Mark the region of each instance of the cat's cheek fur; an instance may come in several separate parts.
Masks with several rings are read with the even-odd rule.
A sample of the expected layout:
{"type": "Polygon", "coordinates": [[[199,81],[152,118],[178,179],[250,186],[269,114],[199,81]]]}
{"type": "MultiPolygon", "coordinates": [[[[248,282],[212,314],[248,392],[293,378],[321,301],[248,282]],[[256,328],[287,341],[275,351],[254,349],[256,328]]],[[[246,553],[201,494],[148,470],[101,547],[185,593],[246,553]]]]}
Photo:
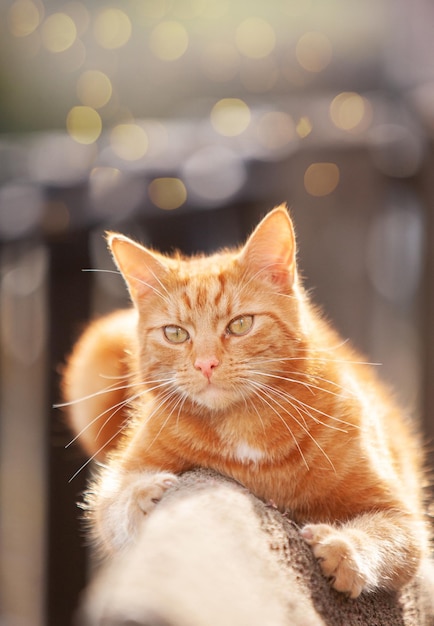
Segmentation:
{"type": "Polygon", "coordinates": [[[134,472],[124,472],[105,469],[91,491],[91,495],[88,501],[87,511],[93,530],[96,547],[102,557],[113,555],[130,543],[134,541],[144,516],[148,515],[167,490],[175,485],[178,481],[177,476],[169,472],[138,471],[134,472]]]}

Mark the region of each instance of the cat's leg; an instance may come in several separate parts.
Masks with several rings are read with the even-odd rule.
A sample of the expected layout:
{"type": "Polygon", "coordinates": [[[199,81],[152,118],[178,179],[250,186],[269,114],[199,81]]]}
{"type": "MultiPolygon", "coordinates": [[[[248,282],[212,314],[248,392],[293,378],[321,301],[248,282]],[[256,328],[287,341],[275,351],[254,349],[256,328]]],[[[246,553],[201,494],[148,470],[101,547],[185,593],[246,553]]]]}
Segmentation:
{"type": "Polygon", "coordinates": [[[114,470],[107,466],[90,488],[86,497],[86,503],[87,517],[90,523],[91,532],[96,547],[102,556],[109,556],[119,551],[134,540],[143,517],[149,514],[167,490],[175,485],[178,481],[177,476],[170,472],[154,471],[150,470],[130,471],[114,470]]]}
{"type": "Polygon", "coordinates": [[[414,575],[418,567],[424,542],[424,532],[422,525],[418,526],[408,515],[394,511],[363,514],[339,526],[327,524],[309,524],[303,527],[301,534],[312,549],[315,556],[318,560],[325,576],[330,578],[334,588],[356,599],[362,592],[382,588],[392,591],[398,589],[414,575]]]}

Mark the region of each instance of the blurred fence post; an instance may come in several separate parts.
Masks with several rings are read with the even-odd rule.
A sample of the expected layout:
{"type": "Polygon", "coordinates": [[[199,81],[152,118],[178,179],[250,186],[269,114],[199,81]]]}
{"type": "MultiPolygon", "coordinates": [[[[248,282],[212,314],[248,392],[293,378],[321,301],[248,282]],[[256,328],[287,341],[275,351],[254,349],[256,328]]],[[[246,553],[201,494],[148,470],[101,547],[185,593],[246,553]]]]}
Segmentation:
{"type": "Polygon", "coordinates": [[[434,465],[434,176],[434,137],[432,135],[428,152],[421,175],[419,187],[425,214],[425,244],[424,257],[425,261],[424,268],[422,296],[422,311],[420,331],[423,346],[422,363],[422,392],[424,437],[427,443],[427,448],[429,459],[430,476],[431,482],[434,465]]]}
{"type": "MultiPolygon", "coordinates": [[[[47,626],[69,625],[77,603],[77,597],[86,580],[86,555],[84,534],[79,521],[79,514],[76,503],[85,484],[86,470],[69,482],[85,459],[77,452],[77,446],[65,450],[65,446],[71,438],[61,410],[53,408],[49,419],[48,480],[47,575],[46,600],[47,626]]],[[[82,269],[90,267],[87,231],[66,234],[50,243],[49,306],[50,348],[49,395],[51,407],[60,401],[60,368],[82,326],[90,316],[91,286],[91,275],[83,273],[82,269]]]]}

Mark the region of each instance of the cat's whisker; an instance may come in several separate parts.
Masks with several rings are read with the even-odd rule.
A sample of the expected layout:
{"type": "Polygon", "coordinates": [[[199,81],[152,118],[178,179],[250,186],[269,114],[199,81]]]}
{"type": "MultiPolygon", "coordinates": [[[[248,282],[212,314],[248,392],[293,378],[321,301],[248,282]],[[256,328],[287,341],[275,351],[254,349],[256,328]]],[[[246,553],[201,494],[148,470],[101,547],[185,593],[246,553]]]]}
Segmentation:
{"type": "MultiPolygon", "coordinates": [[[[347,433],[347,430],[320,420],[314,415],[313,415],[311,411],[319,412],[326,416],[330,419],[344,424],[348,426],[353,426],[349,423],[319,411],[318,409],[303,402],[298,398],[287,393],[267,385],[264,385],[268,390],[287,402],[299,413],[302,412],[314,422],[332,430],[347,433]]],[[[304,424],[307,425],[304,417],[302,417],[304,424]]]]}
{"type": "Polygon", "coordinates": [[[103,417],[108,413],[112,412],[109,417],[109,418],[105,420],[103,425],[99,430],[95,438],[97,440],[102,430],[114,415],[130,401],[130,397],[126,400],[123,400],[115,405],[111,406],[100,413],[90,421],[65,445],[65,449],[69,448],[73,444],[79,439],[80,439],[85,432],[93,426],[103,417]]]}
{"type": "Polygon", "coordinates": [[[268,398],[268,396],[262,389],[261,385],[256,385],[254,381],[250,381],[252,388],[252,392],[265,404],[274,412],[283,424],[288,432],[289,432],[307,470],[309,471],[309,466],[307,462],[299,444],[295,436],[286,421],[282,417],[278,411],[263,397],[264,393],[268,398]]]}
{"type": "Polygon", "coordinates": [[[56,404],[53,405],[53,408],[57,409],[59,408],[63,408],[75,405],[81,402],[89,400],[108,393],[113,392],[120,391],[128,389],[134,385],[133,383],[126,383],[126,384],[119,386],[115,384],[109,386],[101,390],[99,390],[91,394],[86,395],[70,401],[56,404]]]}
{"type": "MultiPolygon", "coordinates": [[[[266,434],[266,430],[265,425],[261,416],[254,402],[250,399],[248,403],[249,398],[243,395],[243,398],[246,408],[247,411],[250,405],[251,406],[256,414],[262,427],[262,429],[264,433],[265,436],[266,434]]],[[[247,388],[248,387],[249,389],[252,381],[249,379],[241,377],[237,378],[242,382],[246,383],[247,388]]]]}
{"type": "Polygon", "coordinates": [[[293,409],[295,410],[306,427],[307,427],[306,421],[301,409],[294,404],[292,394],[285,393],[281,390],[277,390],[270,386],[266,384],[259,381],[255,381],[258,385],[262,385],[264,389],[267,389],[274,392],[279,394],[286,402],[290,404],[293,409]]]}
{"type": "Polygon", "coordinates": [[[157,399],[158,401],[150,414],[146,417],[146,422],[149,422],[152,417],[165,405],[168,400],[176,394],[176,390],[173,385],[174,381],[172,377],[170,380],[170,384],[167,385],[168,388],[163,391],[164,392],[158,394],[157,399]]]}
{"type": "Polygon", "coordinates": [[[108,418],[106,419],[95,437],[95,441],[97,440],[101,433],[103,429],[117,412],[124,407],[128,403],[124,400],[117,404],[112,406],[105,410],[100,413],[83,427],[64,447],[66,449],[73,445],[77,440],[81,438],[84,433],[93,426],[105,415],[110,412],[111,412],[108,418]]]}
{"type": "MultiPolygon", "coordinates": [[[[86,395],[70,401],[53,405],[53,408],[63,408],[75,405],[80,403],[103,395],[109,393],[129,389],[138,386],[147,384],[146,385],[158,383],[164,383],[172,381],[170,378],[161,378],[163,379],[149,380],[143,380],[136,382],[130,382],[123,385],[115,385],[117,384],[110,385],[101,390],[99,390],[91,394],[86,395]]],[[[151,391],[159,387],[155,387],[148,390],[151,391]]],[[[127,377],[123,376],[122,378],[124,379],[127,377]]]]}
{"type": "Polygon", "coordinates": [[[313,420],[322,425],[333,430],[337,430],[343,432],[349,432],[345,429],[343,429],[323,421],[322,421],[310,412],[312,411],[325,417],[330,420],[351,428],[358,429],[359,427],[353,423],[349,422],[325,412],[314,406],[312,406],[293,396],[293,398],[298,404],[306,409],[307,413],[313,420]]]}
{"type": "Polygon", "coordinates": [[[111,411],[110,413],[101,426],[95,436],[95,440],[96,442],[101,435],[103,430],[117,413],[124,408],[148,392],[148,390],[144,389],[138,393],[125,399],[114,405],[106,411],[102,412],[99,416],[100,419],[106,412],[111,411]]]}
{"type": "MultiPolygon", "coordinates": [[[[103,273],[116,274],[133,281],[139,282],[139,283],[144,285],[150,289],[166,302],[168,301],[168,296],[166,296],[159,290],[154,286],[142,280],[139,280],[136,276],[130,275],[126,275],[122,274],[119,270],[114,270],[94,268],[86,268],[81,271],[88,272],[94,272],[103,273]]],[[[168,293],[166,288],[163,289],[168,293]]],[[[155,276],[153,272],[149,272],[155,276]]],[[[161,282],[157,279],[160,284],[161,286],[161,282]]]]}
{"type": "MultiPolygon", "coordinates": [[[[87,423],[85,427],[78,432],[64,447],[67,448],[77,441],[86,431],[92,427],[103,417],[108,413],[110,413],[109,417],[104,422],[95,436],[96,441],[104,428],[114,416],[120,410],[146,393],[150,392],[165,386],[171,383],[171,378],[164,382],[151,388],[142,389],[139,393],[129,396],[118,403],[109,407],[100,413],[94,418],[87,423]]],[[[114,391],[131,388],[138,385],[142,385],[145,383],[141,382],[114,389],[109,389],[109,391],[114,391]]],[[[84,400],[89,398],[82,398],[78,401],[84,400]]]]}
{"type": "Polygon", "coordinates": [[[260,422],[263,430],[264,435],[265,437],[266,433],[265,425],[256,405],[252,402],[251,403],[251,404],[254,410],[257,415],[260,422]]]}
{"type": "Polygon", "coordinates": [[[151,290],[165,302],[167,303],[169,302],[169,298],[163,293],[153,285],[147,282],[142,279],[140,279],[136,276],[125,274],[125,278],[126,278],[133,282],[137,282],[141,285],[143,285],[147,287],[151,290]]]}
{"type": "MultiPolygon", "coordinates": [[[[307,360],[318,361],[328,363],[346,364],[366,366],[380,366],[384,365],[380,362],[374,362],[362,360],[355,360],[348,358],[342,358],[315,356],[311,353],[310,349],[296,346],[296,350],[300,353],[301,352],[308,352],[309,350],[309,355],[306,357],[299,357],[301,356],[294,357],[295,359],[300,358],[304,358],[307,360]]],[[[338,349],[346,343],[344,341],[343,343],[335,346],[330,349],[326,348],[315,348],[315,354],[323,352],[327,354],[334,349],[338,349]]]]}
{"type": "Polygon", "coordinates": [[[335,387],[341,390],[342,392],[335,394],[341,397],[346,397],[353,396],[355,392],[353,392],[346,387],[332,380],[319,375],[314,373],[302,372],[291,372],[293,371],[287,373],[291,375],[296,375],[307,376],[323,382],[327,384],[335,387]]]}
{"type": "Polygon", "coordinates": [[[279,393],[283,397],[287,397],[291,399],[291,402],[298,404],[300,410],[317,423],[331,429],[346,433],[347,430],[320,420],[320,419],[311,413],[314,412],[323,416],[330,420],[351,428],[358,428],[358,426],[325,412],[314,406],[302,401],[301,399],[287,392],[270,387],[275,393],[279,393]]]}
{"type": "Polygon", "coordinates": [[[94,268],[84,268],[80,271],[84,272],[95,273],[100,273],[115,274],[122,277],[121,271],[117,270],[108,269],[94,268]]]}
{"type": "Polygon", "coordinates": [[[179,419],[183,408],[185,403],[189,398],[188,394],[184,392],[182,392],[182,401],[178,409],[177,417],[176,422],[177,430],[179,427],[179,419]]]}
{"type": "Polygon", "coordinates": [[[167,298],[164,299],[167,300],[170,298],[170,293],[167,288],[156,274],[149,266],[150,265],[146,265],[148,271],[155,279],[161,287],[166,294],[167,294],[167,298]]]}
{"type": "Polygon", "coordinates": [[[105,380],[112,380],[116,381],[123,380],[127,377],[125,374],[114,375],[110,375],[101,373],[99,374],[100,378],[101,378],[105,380]]]}
{"type": "Polygon", "coordinates": [[[326,348],[319,348],[318,346],[317,350],[327,352],[340,349],[342,347],[350,343],[350,339],[348,338],[344,338],[346,339],[343,339],[337,343],[326,348]]]}
{"type": "MultiPolygon", "coordinates": [[[[327,388],[318,386],[318,390],[335,395],[341,398],[355,397],[355,392],[342,385],[328,378],[323,377],[313,372],[293,371],[282,370],[278,370],[274,369],[273,371],[275,374],[280,372],[283,374],[288,374],[294,376],[303,376],[308,378],[312,378],[325,383],[328,385],[335,387],[341,391],[339,392],[335,392],[327,388]]],[[[303,381],[292,380],[292,382],[299,382],[304,385],[313,387],[312,383],[308,383],[303,381]]]]}
{"type": "MultiPolygon", "coordinates": [[[[70,479],[69,482],[70,482],[91,462],[118,436],[127,425],[129,421],[127,418],[122,423],[119,429],[87,460],[75,473],[70,479]]],[[[155,409],[151,414],[147,416],[146,423],[155,415],[164,403],[165,402],[161,402],[155,409]]],[[[170,393],[165,394],[169,397],[170,393]]]]}
{"type": "MultiPolygon", "coordinates": [[[[315,390],[333,395],[341,399],[343,396],[342,392],[336,392],[332,390],[311,383],[286,376],[281,376],[277,374],[269,372],[257,371],[252,371],[252,373],[259,374],[273,378],[280,379],[289,382],[293,384],[298,384],[303,386],[313,393],[313,390],[315,390]]],[[[289,372],[289,373],[297,376],[304,373],[300,372],[289,372]]],[[[333,383],[325,379],[321,379],[327,382],[333,383]]],[[[310,374],[306,373],[305,376],[310,376],[310,374]]]]}
{"type": "Polygon", "coordinates": [[[171,409],[159,430],[149,445],[147,446],[146,450],[147,452],[158,439],[167,423],[168,423],[175,410],[179,404],[183,402],[183,396],[179,396],[174,389],[172,392],[164,402],[164,403],[170,400],[176,396],[178,397],[175,403],[171,409]]]}
{"type": "MultiPolygon", "coordinates": [[[[366,366],[382,366],[382,362],[372,362],[360,360],[341,359],[337,359],[333,357],[328,358],[319,356],[315,357],[310,353],[306,356],[300,355],[288,357],[278,357],[271,359],[265,359],[260,361],[260,362],[289,361],[299,361],[314,362],[327,363],[346,364],[366,366]]],[[[302,348],[296,347],[297,351],[309,352],[307,348],[302,348]]],[[[315,353],[321,352],[321,350],[316,349],[315,353]]],[[[328,352],[325,348],[324,352],[328,352]]]]}
{"type": "Polygon", "coordinates": [[[281,390],[277,390],[277,389],[269,385],[264,385],[268,390],[276,395],[281,399],[290,405],[292,409],[296,411],[305,426],[307,427],[307,422],[305,416],[312,417],[303,407],[297,406],[296,398],[290,394],[281,390]]]}
{"type": "MultiPolygon", "coordinates": [[[[312,441],[317,447],[326,459],[330,465],[334,472],[336,472],[335,468],[331,460],[327,454],[321,446],[316,440],[310,432],[308,428],[301,423],[296,417],[283,406],[265,390],[262,389],[263,393],[268,397],[271,402],[273,402],[280,408],[290,417],[295,421],[302,430],[312,441]]],[[[280,414],[279,412],[269,405],[279,417],[284,424],[286,424],[286,422],[280,414]]],[[[290,430],[294,440],[296,439],[290,430]]],[[[299,447],[298,441],[296,446],[299,447]]]]}
{"type": "Polygon", "coordinates": [[[68,481],[70,483],[93,461],[97,458],[100,453],[114,440],[115,440],[126,426],[129,420],[125,419],[115,433],[98,449],[84,462],[76,472],[72,475],[68,481]]]}
{"type": "MultiPolygon", "coordinates": [[[[286,376],[281,376],[274,373],[262,371],[252,370],[252,374],[261,375],[286,381],[291,383],[303,385],[309,392],[314,393],[313,388],[318,389],[316,390],[326,391],[326,390],[317,386],[308,383],[308,382],[290,378],[286,376]]],[[[339,395],[334,392],[330,392],[334,395],[339,395]]]]}

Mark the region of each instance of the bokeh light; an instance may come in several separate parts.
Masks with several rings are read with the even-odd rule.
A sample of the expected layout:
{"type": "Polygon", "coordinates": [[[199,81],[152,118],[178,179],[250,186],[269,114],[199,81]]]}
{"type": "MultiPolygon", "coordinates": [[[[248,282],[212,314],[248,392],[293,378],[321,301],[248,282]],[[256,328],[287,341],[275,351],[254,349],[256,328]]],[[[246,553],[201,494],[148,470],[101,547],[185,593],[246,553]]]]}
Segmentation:
{"type": "Polygon", "coordinates": [[[178,208],[186,202],[187,196],[187,191],[185,185],[179,178],[167,177],[160,177],[151,181],[148,187],[148,195],[155,206],[164,210],[173,210],[178,208]]]}
{"type": "Polygon", "coordinates": [[[274,111],[270,111],[261,116],[257,123],[256,130],[256,134],[259,142],[263,146],[271,153],[279,153],[289,145],[296,137],[294,121],[290,115],[284,112],[274,111]]]}
{"type": "Polygon", "coordinates": [[[340,174],[338,166],[334,163],[322,162],[312,163],[306,170],[304,176],[304,185],[307,192],[312,196],[319,197],[328,195],[334,191],[339,184],[340,174]]]}
{"type": "Polygon", "coordinates": [[[71,47],[55,56],[55,61],[64,74],[70,73],[74,73],[82,67],[86,60],[86,48],[82,41],[77,38],[71,47]]]}
{"type": "Polygon", "coordinates": [[[8,12],[7,19],[9,30],[16,37],[26,37],[35,31],[38,27],[41,21],[41,15],[39,10],[35,3],[30,0],[16,0],[10,7],[8,12]]]}
{"type": "Polygon", "coordinates": [[[306,137],[312,132],[312,127],[313,129],[312,123],[309,117],[307,116],[301,116],[296,125],[296,131],[297,135],[301,138],[305,138],[306,137]]]}
{"type": "Polygon", "coordinates": [[[204,10],[207,6],[209,4],[209,0],[178,0],[172,4],[172,12],[175,17],[185,20],[189,20],[200,17],[204,10]]]}
{"type": "Polygon", "coordinates": [[[211,206],[216,203],[231,199],[243,186],[247,177],[245,165],[240,155],[221,145],[215,144],[198,150],[187,159],[182,169],[182,176],[188,190],[199,198],[201,202],[211,206]]]}
{"type": "Polygon", "coordinates": [[[77,94],[82,104],[98,109],[106,105],[109,101],[112,95],[112,83],[106,74],[97,70],[87,70],[81,74],[77,82],[77,94]]]}
{"type": "Polygon", "coordinates": [[[125,172],[125,168],[119,169],[115,167],[99,165],[91,169],[89,177],[89,192],[91,203],[91,210],[93,214],[101,218],[125,216],[139,206],[143,201],[145,194],[145,183],[141,177],[133,176],[125,172]]]}
{"type": "Polygon", "coordinates": [[[230,0],[208,0],[203,8],[202,15],[205,19],[218,20],[227,17],[229,12],[232,1],[230,0]]]}
{"type": "Polygon", "coordinates": [[[296,45],[295,51],[297,60],[302,67],[308,72],[317,73],[325,69],[331,61],[332,57],[332,46],[330,40],[327,36],[320,32],[311,31],[306,33],[300,37],[296,45]]]}
{"type": "Polygon", "coordinates": [[[126,161],[136,161],[142,158],[147,153],[149,142],[146,131],[140,126],[134,123],[123,123],[114,127],[110,133],[110,143],[113,151],[117,156],[126,161]]]}
{"type": "Polygon", "coordinates": [[[372,108],[368,100],[357,93],[351,92],[342,92],[333,99],[330,105],[330,117],[335,126],[343,130],[355,132],[365,130],[371,122],[372,118],[372,108]]]}
{"type": "Polygon", "coordinates": [[[210,116],[212,125],[217,132],[222,135],[227,137],[231,137],[239,135],[245,131],[250,124],[251,116],[250,108],[243,100],[236,98],[225,98],[218,101],[212,108],[210,116]]]}
{"type": "Polygon", "coordinates": [[[239,51],[245,56],[250,58],[259,59],[268,56],[274,50],[276,43],[276,36],[273,28],[269,22],[261,18],[255,17],[248,17],[237,27],[235,40],[239,51]]]}
{"type": "Polygon", "coordinates": [[[66,51],[73,45],[77,37],[77,30],[74,22],[70,16],[65,13],[60,12],[49,15],[41,26],[41,37],[43,46],[50,52],[54,53],[58,53],[66,51]]]}
{"type": "Polygon", "coordinates": [[[116,8],[105,8],[96,16],[93,28],[93,32],[96,40],[100,46],[106,49],[118,49],[125,45],[130,39],[132,31],[132,27],[130,19],[124,11],[116,8]]]}
{"type": "Polygon", "coordinates": [[[77,142],[83,144],[91,144],[95,142],[101,134],[102,126],[101,118],[97,111],[91,107],[87,106],[75,106],[68,112],[66,123],[67,133],[77,142]]]}
{"type": "Polygon", "coordinates": [[[77,33],[79,37],[83,35],[88,30],[90,23],[91,18],[90,17],[89,11],[85,5],[81,2],[77,1],[70,1],[65,4],[62,8],[63,12],[70,16],[73,20],[77,29],[77,33]]]}
{"type": "Polygon", "coordinates": [[[151,33],[149,40],[149,45],[152,52],[157,58],[166,61],[174,61],[182,57],[188,48],[189,38],[187,31],[183,25],[176,21],[163,21],[156,26],[151,33]]]}
{"type": "Polygon", "coordinates": [[[89,183],[90,197],[94,202],[103,198],[115,188],[119,181],[122,175],[119,169],[108,166],[99,166],[94,168],[90,171],[89,178],[89,183]]]}
{"type": "Polygon", "coordinates": [[[34,138],[29,147],[27,155],[27,164],[30,177],[41,185],[54,186],[69,186],[85,181],[96,156],[96,147],[94,143],[86,144],[78,142],[67,133],[60,131],[46,134],[34,138]]]}
{"type": "Polygon", "coordinates": [[[143,19],[146,25],[149,19],[153,20],[160,19],[164,17],[168,11],[169,7],[169,0],[145,0],[147,1],[138,3],[136,9],[140,18],[144,18],[143,19]]]}

